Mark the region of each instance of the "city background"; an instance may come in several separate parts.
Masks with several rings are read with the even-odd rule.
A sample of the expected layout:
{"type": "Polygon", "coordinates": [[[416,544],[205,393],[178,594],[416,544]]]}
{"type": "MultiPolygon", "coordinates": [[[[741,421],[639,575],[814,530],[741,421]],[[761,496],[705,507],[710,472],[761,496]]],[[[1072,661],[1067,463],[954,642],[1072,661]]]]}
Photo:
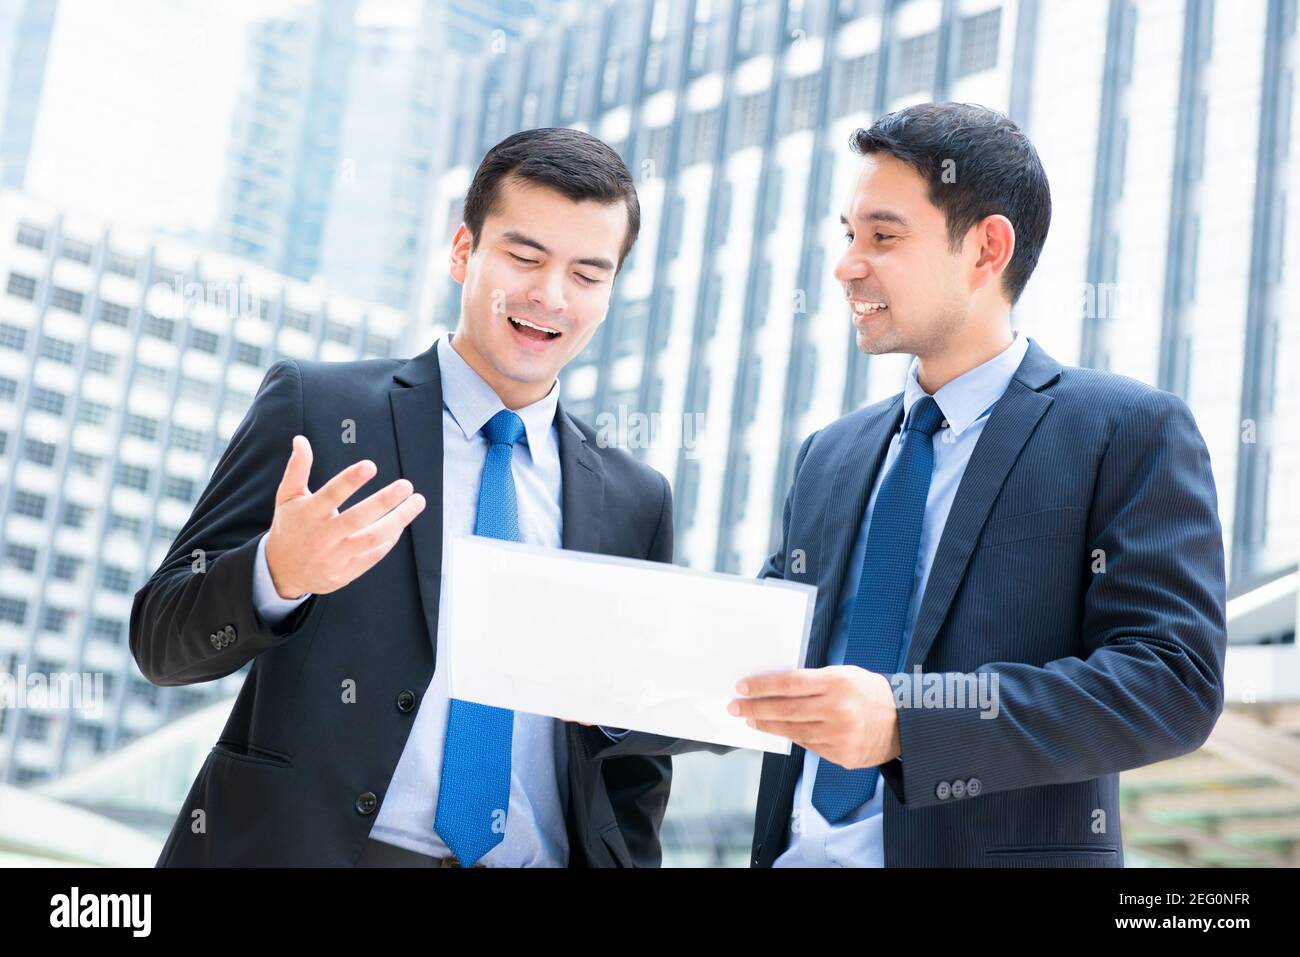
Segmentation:
{"type": "MultiPolygon", "coordinates": [[[[1214,734],[1197,753],[1121,775],[1128,866],[1300,865],[1300,666],[1295,641],[1300,572],[1300,124],[1293,121],[1300,48],[1296,0],[535,0],[235,0],[0,0],[0,674],[102,673],[104,705],[98,712],[0,704],[0,864],[151,864],[246,672],[209,684],[160,688],[141,677],[125,641],[132,597],[166,554],[271,363],[284,356],[331,360],[414,355],[457,324],[460,293],[445,264],[470,177],[486,149],[517,129],[573,125],[614,144],[635,176],[644,219],[640,239],[616,283],[608,320],[561,381],[566,407],[591,422],[651,418],[653,442],[629,448],[672,482],[679,564],[755,575],[773,545],[798,443],[836,416],[899,391],[910,357],[860,355],[832,269],[843,239],[838,217],[860,161],[848,147],[851,131],[900,106],[931,100],[975,101],[1007,112],[1035,142],[1053,187],[1053,226],[1012,323],[1063,363],[1113,370],[1179,394],[1191,407],[1211,453],[1229,568],[1228,705],[1214,734]]],[[[664,836],[666,866],[743,865],[747,863],[760,754],[678,757],[664,836]]]]}

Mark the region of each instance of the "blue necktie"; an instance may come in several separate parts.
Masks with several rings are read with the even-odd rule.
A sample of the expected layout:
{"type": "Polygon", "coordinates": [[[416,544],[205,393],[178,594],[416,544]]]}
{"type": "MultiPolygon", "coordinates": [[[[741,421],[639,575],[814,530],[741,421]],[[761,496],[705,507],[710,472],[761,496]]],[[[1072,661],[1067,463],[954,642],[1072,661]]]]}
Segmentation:
{"type": "MultiPolygon", "coordinates": [[[[918,547],[933,468],[932,437],[944,417],[933,397],[926,395],[913,405],[902,438],[902,447],[879,492],[870,521],[864,559],[848,629],[844,663],[884,674],[894,673],[901,664],[903,633],[914,587],[918,547]]],[[[872,797],[880,774],[877,767],[848,770],[823,758],[819,761],[813,793],[813,805],[829,823],[836,823],[872,797]]]]}
{"type": "MultiPolygon", "coordinates": [[[[513,710],[451,699],[435,825],[435,829],[464,867],[472,865],[503,840],[510,792],[513,710]]],[[[520,541],[515,487],[511,470],[512,448],[525,432],[520,417],[510,410],[500,410],[482,429],[490,444],[482,469],[475,528],[475,535],[520,541]]]]}

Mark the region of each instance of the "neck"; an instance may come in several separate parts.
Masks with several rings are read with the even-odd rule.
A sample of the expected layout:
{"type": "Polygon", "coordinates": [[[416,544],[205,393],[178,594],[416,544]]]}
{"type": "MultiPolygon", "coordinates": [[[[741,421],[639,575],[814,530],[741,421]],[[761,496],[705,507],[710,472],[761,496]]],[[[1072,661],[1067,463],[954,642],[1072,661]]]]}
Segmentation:
{"type": "Polygon", "coordinates": [[[925,355],[918,354],[918,379],[923,389],[931,395],[956,378],[981,365],[1003,352],[1012,344],[1014,337],[1010,327],[1009,309],[1005,314],[992,320],[971,324],[964,330],[946,340],[940,349],[925,355]]]}
{"type": "Polygon", "coordinates": [[[461,357],[493,390],[508,410],[516,411],[540,400],[548,394],[553,384],[542,386],[530,383],[521,383],[500,375],[473,345],[469,339],[459,329],[450,341],[450,345],[461,357]]]}

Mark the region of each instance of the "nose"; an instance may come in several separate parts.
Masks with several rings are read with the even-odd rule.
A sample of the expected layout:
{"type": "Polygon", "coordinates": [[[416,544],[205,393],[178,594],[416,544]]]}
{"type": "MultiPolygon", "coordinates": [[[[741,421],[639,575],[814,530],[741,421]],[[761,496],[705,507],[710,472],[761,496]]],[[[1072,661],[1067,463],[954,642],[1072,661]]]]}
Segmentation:
{"type": "Polygon", "coordinates": [[[530,290],[528,294],[528,302],[542,311],[549,312],[563,312],[567,307],[563,289],[564,275],[561,269],[552,269],[539,276],[537,282],[530,290]]]}
{"type": "Polygon", "coordinates": [[[865,277],[867,273],[866,262],[864,258],[855,254],[851,248],[846,250],[837,263],[834,272],[835,277],[842,285],[865,277]]]}

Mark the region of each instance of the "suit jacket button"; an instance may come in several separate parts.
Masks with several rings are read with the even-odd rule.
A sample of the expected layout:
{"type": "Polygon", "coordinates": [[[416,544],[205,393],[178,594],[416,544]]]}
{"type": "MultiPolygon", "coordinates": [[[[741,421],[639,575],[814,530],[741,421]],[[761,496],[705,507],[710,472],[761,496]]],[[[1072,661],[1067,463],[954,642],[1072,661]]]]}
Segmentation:
{"type": "Polygon", "coordinates": [[[233,643],[237,636],[236,631],[232,625],[227,624],[224,629],[224,634],[231,643],[233,643]]]}
{"type": "Polygon", "coordinates": [[[936,788],[936,796],[941,800],[945,800],[950,796],[951,790],[949,783],[945,781],[940,781],[936,788]]]}
{"type": "Polygon", "coordinates": [[[377,806],[377,796],[372,792],[367,791],[358,796],[355,803],[355,807],[358,812],[363,815],[368,815],[372,813],[377,806]]]}
{"type": "Polygon", "coordinates": [[[959,779],[952,782],[950,786],[952,795],[955,798],[960,798],[964,796],[966,792],[965,787],[965,783],[959,779]]]}
{"type": "Polygon", "coordinates": [[[966,794],[973,797],[978,795],[982,789],[982,782],[977,778],[973,777],[966,782],[966,794]]]}
{"type": "Polygon", "coordinates": [[[215,649],[220,650],[222,645],[216,632],[210,634],[209,638],[211,643],[215,649]]]}
{"type": "Polygon", "coordinates": [[[397,697],[396,704],[399,711],[403,713],[408,713],[413,710],[415,703],[415,696],[410,690],[402,690],[397,697]]]}

